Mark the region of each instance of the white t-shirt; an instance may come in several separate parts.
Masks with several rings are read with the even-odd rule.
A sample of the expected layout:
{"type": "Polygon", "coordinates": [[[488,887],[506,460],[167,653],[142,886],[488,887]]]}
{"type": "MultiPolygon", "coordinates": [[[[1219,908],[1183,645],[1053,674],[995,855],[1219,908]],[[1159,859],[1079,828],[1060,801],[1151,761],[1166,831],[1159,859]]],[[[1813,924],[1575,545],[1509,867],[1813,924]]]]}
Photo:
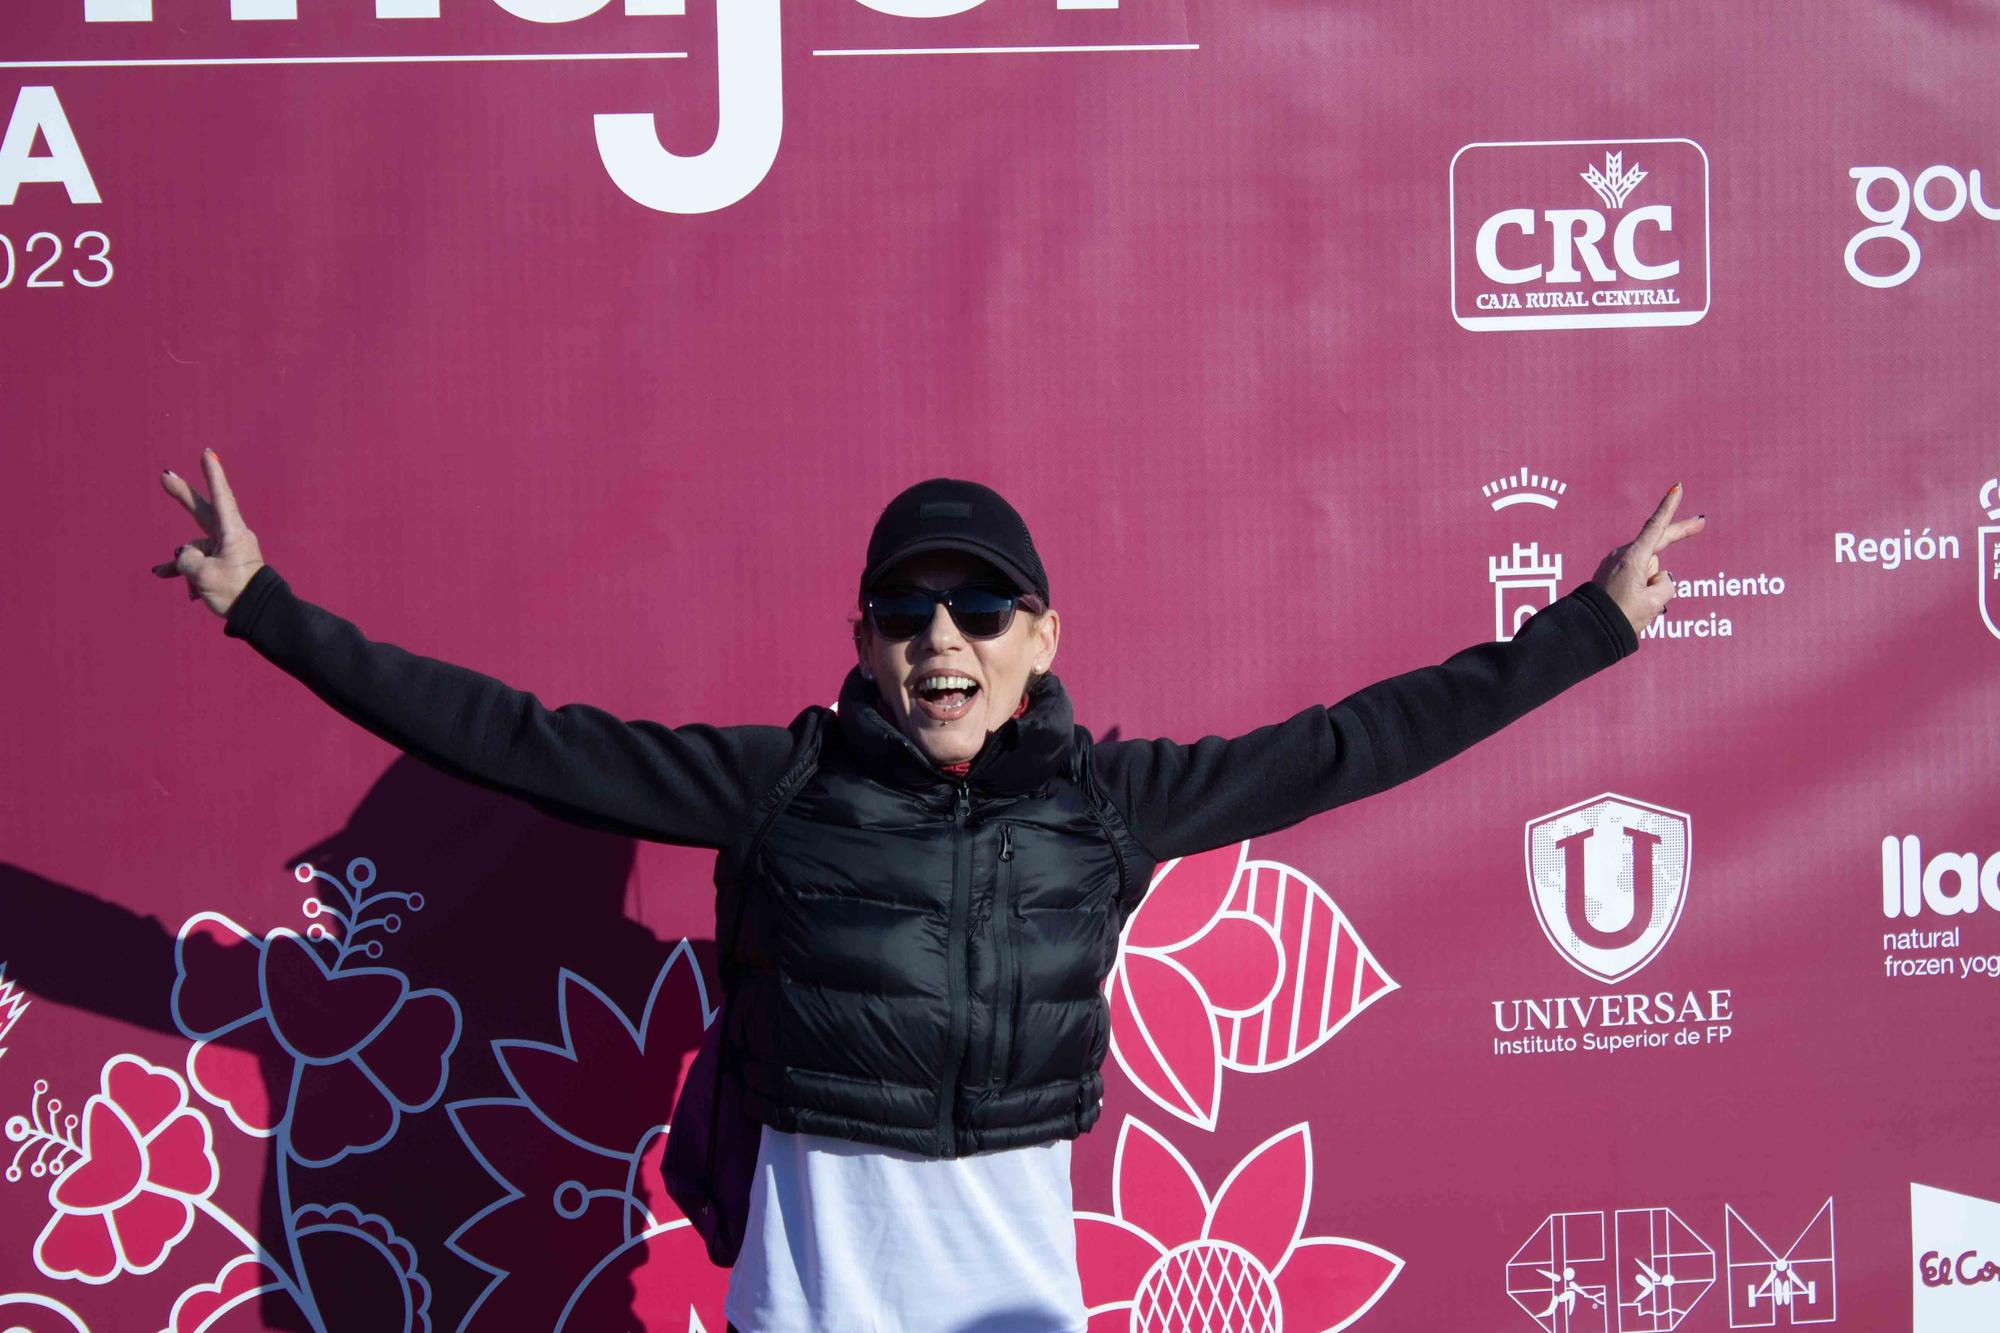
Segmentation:
{"type": "Polygon", "coordinates": [[[937,1333],[977,1327],[983,1333],[1084,1333],[1086,1321],[1076,1257],[1068,1139],[953,1158],[929,1158],[895,1149],[828,1136],[786,1133],[763,1125],[742,1249],[730,1276],[724,1314],[743,1333],[937,1333]]]}

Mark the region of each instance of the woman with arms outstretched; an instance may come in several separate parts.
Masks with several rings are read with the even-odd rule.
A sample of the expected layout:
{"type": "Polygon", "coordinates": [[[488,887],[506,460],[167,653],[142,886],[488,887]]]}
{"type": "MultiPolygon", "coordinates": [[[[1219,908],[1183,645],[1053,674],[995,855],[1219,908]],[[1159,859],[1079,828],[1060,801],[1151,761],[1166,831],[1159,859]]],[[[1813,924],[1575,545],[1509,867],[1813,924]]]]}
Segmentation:
{"type": "Polygon", "coordinates": [[[1510,642],[1485,643],[1231,739],[1092,741],[1051,668],[1061,632],[1046,573],[1020,514],[985,485],[938,477],[892,498],[874,526],[858,584],[856,656],[833,709],[811,705],[786,726],[628,721],[581,703],[553,709],[489,676],[365,638],[352,623],[296,595],[263,557],[212,450],[201,461],[212,502],[170,471],[162,483],[204,532],[152,572],[185,583],[240,638],[367,730],[434,766],[575,823],[638,838],[716,849],[718,955],[725,993],[720,1069],[761,1134],[725,1311],[741,1333],[1084,1332],[1068,1174],[1070,1142],[1099,1119],[1110,1015],[1102,991],[1124,927],[1162,861],[1274,831],[1422,773],[1630,652],[1675,592],[1658,554],[1705,523],[1673,519],[1682,491],[1673,486],[1633,541],[1610,552],[1593,578],[1529,619],[1510,642]]]}

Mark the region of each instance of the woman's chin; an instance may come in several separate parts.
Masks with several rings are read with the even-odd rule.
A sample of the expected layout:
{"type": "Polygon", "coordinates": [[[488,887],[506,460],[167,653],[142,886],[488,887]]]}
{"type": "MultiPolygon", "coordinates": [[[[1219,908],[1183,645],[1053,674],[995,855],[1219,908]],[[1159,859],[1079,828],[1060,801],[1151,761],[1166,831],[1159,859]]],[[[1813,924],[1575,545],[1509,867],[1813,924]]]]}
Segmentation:
{"type": "Polygon", "coordinates": [[[942,724],[915,717],[916,733],[913,738],[929,760],[938,765],[967,761],[975,757],[984,740],[984,731],[980,730],[976,719],[968,717],[954,723],[942,724]]]}

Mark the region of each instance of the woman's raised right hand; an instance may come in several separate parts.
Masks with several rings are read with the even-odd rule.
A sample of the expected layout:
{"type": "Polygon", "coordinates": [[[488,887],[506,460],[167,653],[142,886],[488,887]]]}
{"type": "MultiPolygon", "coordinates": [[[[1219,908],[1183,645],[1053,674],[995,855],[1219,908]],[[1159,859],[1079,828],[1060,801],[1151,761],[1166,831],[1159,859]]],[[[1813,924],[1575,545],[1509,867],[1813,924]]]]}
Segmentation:
{"type": "Polygon", "coordinates": [[[257,539],[243,521],[217,455],[210,449],[203,449],[202,465],[214,504],[193,489],[187,481],[168,469],[161,474],[163,488],[191,514],[204,532],[204,538],[177,546],[173,560],[150,567],[159,578],[185,577],[190,601],[199,598],[217,615],[224,617],[256,571],[264,565],[257,539]]]}

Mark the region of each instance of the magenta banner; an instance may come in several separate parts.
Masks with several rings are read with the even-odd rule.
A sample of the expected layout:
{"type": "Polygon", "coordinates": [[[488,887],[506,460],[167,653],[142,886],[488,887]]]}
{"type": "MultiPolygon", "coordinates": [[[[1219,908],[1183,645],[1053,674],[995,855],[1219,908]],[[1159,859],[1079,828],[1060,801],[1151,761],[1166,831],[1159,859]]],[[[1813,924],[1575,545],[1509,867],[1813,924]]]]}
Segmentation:
{"type": "Polygon", "coordinates": [[[1065,631],[1055,670],[1093,737],[1232,737],[1521,627],[1593,573],[1677,480],[1706,528],[1667,553],[1678,595],[1631,655],[1429,774],[1287,829],[1161,863],[1103,986],[1112,1017],[1102,1120],[1073,1145],[1077,1254],[1091,1331],[1662,1333],[1803,1327],[1969,1333],[2000,1329],[2000,731],[2000,27],[1978,6],[1174,4],[1129,0],[16,0],[0,24],[0,424],[16,492],[0,856],[0,1328],[55,1331],[723,1329],[727,1279],[659,1184],[669,1111],[719,999],[712,854],[579,827],[402,755],[319,701],[148,568],[199,534],[158,480],[215,447],[266,558],[296,592],[383,641],[632,720],[780,724],[838,694],[868,530],[891,495],[929,475],[983,480],[1032,526],[1065,631]]]}

